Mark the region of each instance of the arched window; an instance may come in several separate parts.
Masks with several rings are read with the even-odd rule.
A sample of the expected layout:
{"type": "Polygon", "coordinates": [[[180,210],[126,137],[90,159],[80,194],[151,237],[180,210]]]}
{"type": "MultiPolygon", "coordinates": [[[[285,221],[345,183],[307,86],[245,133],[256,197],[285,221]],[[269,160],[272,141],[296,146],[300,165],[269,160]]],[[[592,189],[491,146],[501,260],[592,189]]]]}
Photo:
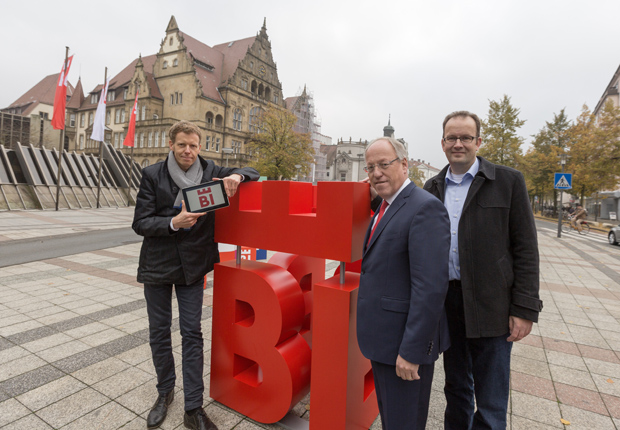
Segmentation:
{"type": "Polygon", "coordinates": [[[272,100],[271,99],[271,91],[270,87],[266,87],[265,92],[265,96],[264,98],[268,101],[272,100]]]}
{"type": "Polygon", "coordinates": [[[264,93],[264,87],[262,83],[258,86],[258,96],[262,98],[264,93]]]}
{"type": "Polygon", "coordinates": [[[254,94],[256,94],[257,90],[257,83],[254,79],[251,84],[251,92],[254,94]]]}
{"type": "Polygon", "coordinates": [[[221,127],[223,123],[223,118],[222,116],[218,114],[215,118],[215,124],[217,127],[221,127]]]}
{"type": "Polygon", "coordinates": [[[241,131],[242,123],[242,114],[240,109],[235,109],[233,119],[233,129],[240,131],[241,131]]]}
{"type": "Polygon", "coordinates": [[[260,117],[264,111],[261,107],[255,107],[250,110],[249,131],[255,133],[260,133],[260,127],[259,129],[260,121],[260,117]]]}
{"type": "Polygon", "coordinates": [[[167,69],[168,65],[168,63],[169,62],[165,61],[163,63],[163,69],[167,69]]]}
{"type": "Polygon", "coordinates": [[[142,167],[144,168],[149,166],[149,161],[148,159],[144,159],[141,164],[142,167]]]}
{"type": "Polygon", "coordinates": [[[178,65],[178,59],[175,58],[173,61],[173,67],[177,67],[178,65]]]}
{"type": "Polygon", "coordinates": [[[207,124],[207,126],[212,126],[213,124],[214,116],[212,112],[210,111],[208,111],[205,116],[205,120],[207,124]]]}

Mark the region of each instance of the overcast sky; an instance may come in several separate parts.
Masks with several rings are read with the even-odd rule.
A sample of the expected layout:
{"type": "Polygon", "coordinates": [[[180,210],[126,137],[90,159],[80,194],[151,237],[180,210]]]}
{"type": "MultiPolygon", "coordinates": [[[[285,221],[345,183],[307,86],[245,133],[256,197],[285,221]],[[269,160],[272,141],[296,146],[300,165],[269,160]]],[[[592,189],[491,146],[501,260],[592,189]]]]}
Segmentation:
{"type": "Polygon", "coordinates": [[[571,121],[576,118],[585,102],[593,110],[620,63],[620,0],[579,1],[575,0],[484,0],[476,1],[356,0],[168,1],[36,1],[2,3],[3,60],[0,69],[0,107],[7,107],[45,76],[60,72],[66,45],[75,56],[68,80],[75,85],[80,75],[86,93],[103,81],[104,66],[112,77],[139,55],[157,54],[170,17],[174,14],[180,30],[210,46],[256,35],[267,18],[267,28],[285,97],[296,96],[305,85],[313,93],[322,124],[322,132],[334,139],[370,139],[380,136],[390,114],[396,136],[408,141],[410,157],[423,159],[439,168],[447,163],[440,146],[441,123],[448,112],[465,109],[486,117],[490,100],[498,100],[506,93],[525,121],[520,133],[527,141],[564,107],[571,121]]]}

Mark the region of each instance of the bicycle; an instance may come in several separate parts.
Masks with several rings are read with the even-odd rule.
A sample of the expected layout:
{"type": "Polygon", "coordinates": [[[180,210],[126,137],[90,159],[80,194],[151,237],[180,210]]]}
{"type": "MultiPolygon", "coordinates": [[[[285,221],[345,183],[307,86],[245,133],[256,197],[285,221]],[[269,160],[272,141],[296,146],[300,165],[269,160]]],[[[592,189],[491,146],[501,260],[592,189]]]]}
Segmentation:
{"type": "MultiPolygon", "coordinates": [[[[562,224],[562,230],[564,233],[568,233],[573,229],[577,230],[576,228],[572,226],[572,217],[569,216],[568,220],[563,221],[562,224]]],[[[581,224],[582,230],[578,234],[585,235],[589,234],[590,230],[590,226],[587,221],[588,220],[583,220],[581,224]]]]}

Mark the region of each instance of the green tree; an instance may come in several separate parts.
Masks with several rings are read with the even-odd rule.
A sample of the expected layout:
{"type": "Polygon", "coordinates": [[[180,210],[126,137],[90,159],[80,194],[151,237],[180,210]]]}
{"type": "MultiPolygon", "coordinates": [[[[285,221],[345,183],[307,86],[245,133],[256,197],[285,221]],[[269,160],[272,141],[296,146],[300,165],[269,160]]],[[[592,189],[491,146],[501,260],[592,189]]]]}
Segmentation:
{"type": "Polygon", "coordinates": [[[554,180],[554,173],[560,171],[561,168],[559,164],[560,160],[559,155],[567,149],[570,138],[569,133],[571,124],[567,117],[564,109],[562,109],[559,114],[554,114],[553,121],[544,123],[546,124],[537,134],[533,136],[532,146],[523,159],[523,165],[520,167],[524,174],[528,188],[531,194],[538,195],[542,202],[546,197],[551,199],[555,208],[557,200],[557,190],[554,189],[553,178],[554,180]]]}
{"type": "Polygon", "coordinates": [[[288,111],[272,107],[264,111],[261,115],[257,129],[251,136],[248,148],[255,156],[255,161],[253,165],[261,174],[271,179],[283,180],[295,177],[298,172],[295,165],[300,165],[299,174],[309,174],[311,164],[314,162],[314,152],[309,134],[296,133],[293,129],[297,121],[297,117],[288,111]]]}
{"type": "Polygon", "coordinates": [[[570,131],[570,152],[569,169],[573,174],[573,189],[579,193],[582,203],[585,197],[601,191],[616,189],[620,178],[617,158],[620,154],[620,111],[610,100],[603,108],[597,118],[584,104],[581,113],[570,131]]]}
{"type": "Polygon", "coordinates": [[[589,109],[587,105],[584,104],[581,112],[570,130],[570,157],[567,168],[569,172],[573,173],[573,192],[580,195],[580,201],[583,202],[586,195],[589,195],[597,190],[598,186],[596,178],[597,160],[599,157],[595,150],[597,145],[595,136],[596,118],[589,109]]]}
{"type": "Polygon", "coordinates": [[[409,179],[413,182],[419,187],[423,187],[425,179],[424,174],[421,170],[414,166],[410,166],[409,169],[409,179]]]}
{"type": "Polygon", "coordinates": [[[482,144],[479,154],[494,163],[512,167],[518,167],[522,156],[521,146],[523,143],[523,138],[517,135],[517,131],[526,122],[518,118],[520,110],[512,106],[510,102],[510,98],[505,94],[500,101],[490,101],[488,116],[486,120],[482,120],[481,129],[482,144]]]}

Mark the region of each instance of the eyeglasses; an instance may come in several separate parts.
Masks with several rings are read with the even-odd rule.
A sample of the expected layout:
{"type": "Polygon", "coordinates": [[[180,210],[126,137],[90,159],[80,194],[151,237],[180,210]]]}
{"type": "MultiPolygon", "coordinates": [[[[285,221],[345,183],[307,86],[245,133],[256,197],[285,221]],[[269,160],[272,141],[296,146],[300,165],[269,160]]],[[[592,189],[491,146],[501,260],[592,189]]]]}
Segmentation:
{"type": "Polygon", "coordinates": [[[459,139],[463,144],[468,144],[473,142],[476,138],[472,136],[462,136],[458,137],[454,136],[450,136],[446,138],[443,138],[444,142],[451,144],[455,144],[459,139]]]}
{"type": "Polygon", "coordinates": [[[400,159],[398,157],[393,160],[389,162],[383,163],[379,163],[375,165],[369,165],[365,167],[364,166],[364,171],[368,173],[372,173],[374,171],[375,167],[379,168],[381,170],[385,170],[394,162],[400,159]]]}

